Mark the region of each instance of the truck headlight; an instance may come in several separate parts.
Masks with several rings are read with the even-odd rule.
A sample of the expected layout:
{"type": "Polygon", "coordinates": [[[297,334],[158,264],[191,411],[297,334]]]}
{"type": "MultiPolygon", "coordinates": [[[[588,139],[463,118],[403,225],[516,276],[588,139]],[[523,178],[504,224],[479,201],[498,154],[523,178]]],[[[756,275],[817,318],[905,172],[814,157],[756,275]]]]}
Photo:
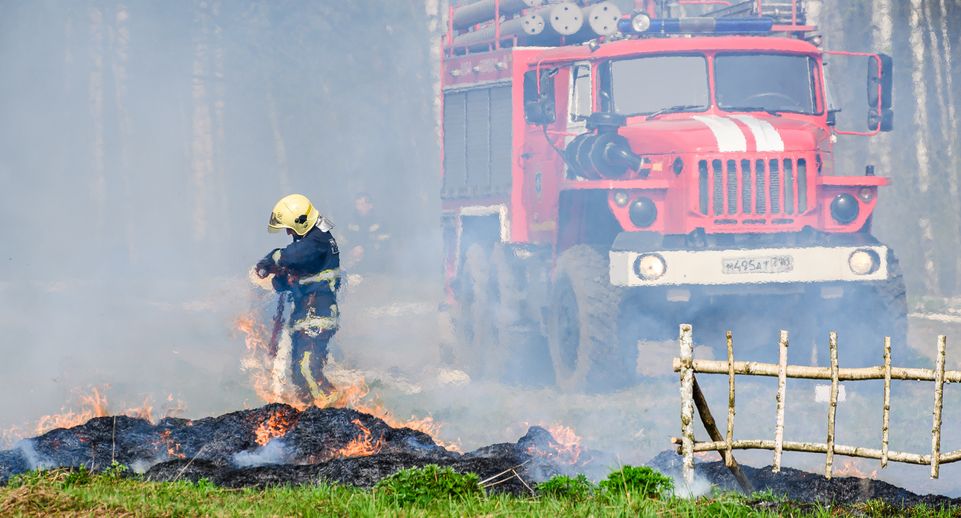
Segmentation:
{"type": "Polygon", "coordinates": [[[643,254],[636,259],[634,266],[635,272],[642,280],[654,280],[663,276],[666,271],[666,263],[662,256],[658,254],[643,254]]]}
{"type": "Polygon", "coordinates": [[[865,275],[876,272],[880,265],[880,259],[878,255],[875,251],[867,249],[858,249],[851,253],[848,260],[851,271],[857,275],[865,275]]]}
{"type": "Polygon", "coordinates": [[[832,217],[840,224],[847,224],[857,219],[859,212],[859,205],[857,200],[852,195],[845,193],[837,195],[831,203],[830,208],[832,217]]]}
{"type": "Polygon", "coordinates": [[[629,209],[629,218],[634,225],[640,228],[644,228],[649,226],[654,223],[657,217],[657,207],[652,199],[645,197],[640,197],[632,203],[629,209]]]}

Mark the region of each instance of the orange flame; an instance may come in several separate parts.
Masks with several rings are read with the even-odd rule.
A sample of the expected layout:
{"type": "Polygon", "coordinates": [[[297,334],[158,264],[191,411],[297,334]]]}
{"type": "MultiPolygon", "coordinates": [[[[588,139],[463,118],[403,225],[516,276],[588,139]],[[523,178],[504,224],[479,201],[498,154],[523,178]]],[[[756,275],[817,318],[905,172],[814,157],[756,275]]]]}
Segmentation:
{"type": "MultiPolygon", "coordinates": [[[[264,403],[284,403],[303,411],[307,405],[286,393],[278,393],[272,385],[273,369],[273,360],[268,351],[270,332],[268,326],[258,322],[254,312],[237,318],[235,322],[236,329],[243,333],[248,355],[242,360],[243,369],[249,372],[255,393],[264,403]]],[[[392,415],[376,397],[370,395],[370,390],[362,376],[347,384],[339,384],[336,390],[325,398],[316,399],[313,403],[317,408],[352,408],[379,418],[392,427],[397,428],[405,427],[428,434],[434,439],[435,443],[451,451],[461,451],[457,443],[445,443],[435,438],[442,426],[431,417],[418,418],[412,417],[407,420],[399,419],[392,415]]]]}
{"type": "Polygon", "coordinates": [[[569,464],[575,464],[580,458],[582,451],[582,440],[571,427],[557,423],[555,424],[542,424],[541,426],[547,430],[555,440],[556,444],[552,450],[544,451],[536,446],[530,446],[528,453],[537,456],[546,456],[558,462],[569,464]]]}
{"type": "Polygon", "coordinates": [[[97,387],[94,387],[89,395],[80,396],[81,411],[77,412],[61,409],[61,413],[44,416],[39,419],[35,429],[36,435],[41,435],[51,430],[59,428],[68,428],[80,425],[96,417],[104,417],[109,415],[108,403],[106,398],[97,387]]]}
{"type": "Polygon", "coordinates": [[[869,474],[865,472],[861,469],[861,461],[855,458],[849,458],[842,463],[841,466],[833,469],[833,475],[839,477],[849,477],[876,479],[878,474],[876,469],[869,474]]]}
{"type": "Polygon", "coordinates": [[[288,417],[280,412],[276,412],[260,425],[255,431],[255,440],[258,445],[263,446],[272,439],[276,437],[283,437],[294,423],[288,417]]]}
{"type": "Polygon", "coordinates": [[[266,325],[259,323],[253,313],[238,317],[235,321],[235,328],[243,334],[247,352],[241,361],[242,369],[249,373],[254,391],[260,400],[266,403],[284,403],[303,411],[307,405],[289,393],[276,392],[273,382],[273,371],[274,357],[270,354],[269,347],[270,331],[266,325]]]}
{"type": "Polygon", "coordinates": [[[372,435],[369,429],[363,425],[359,419],[355,419],[351,421],[361,430],[361,434],[351,441],[343,448],[335,453],[335,457],[342,457],[344,458],[369,456],[377,453],[383,448],[383,437],[379,437],[376,441],[372,441],[372,435]]]}
{"type": "Polygon", "coordinates": [[[130,408],[124,411],[123,414],[131,417],[143,419],[153,422],[153,408],[149,397],[145,397],[140,407],[136,407],[130,408]]]}
{"type": "Polygon", "coordinates": [[[175,458],[182,459],[187,457],[181,450],[181,446],[171,436],[171,430],[161,430],[159,440],[156,444],[162,446],[166,449],[167,457],[171,459],[175,458]]]}
{"type": "MultiPolygon", "coordinates": [[[[103,387],[93,387],[90,393],[79,397],[80,411],[69,410],[62,408],[60,413],[44,416],[40,418],[34,428],[35,435],[41,435],[56,428],[69,428],[81,425],[94,418],[107,416],[111,415],[107,398],[104,391],[108,386],[103,387]]],[[[119,414],[154,422],[154,408],[148,395],[139,406],[127,408],[119,414]]],[[[169,405],[164,409],[163,416],[167,417],[184,411],[185,405],[181,400],[175,400],[171,393],[167,398],[169,405]]]]}

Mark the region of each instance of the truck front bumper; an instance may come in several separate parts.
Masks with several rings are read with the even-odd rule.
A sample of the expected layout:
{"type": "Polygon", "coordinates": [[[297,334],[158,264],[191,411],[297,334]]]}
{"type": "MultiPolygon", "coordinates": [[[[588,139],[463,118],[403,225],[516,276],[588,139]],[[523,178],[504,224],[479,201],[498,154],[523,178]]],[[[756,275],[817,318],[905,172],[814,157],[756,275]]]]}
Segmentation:
{"type": "Polygon", "coordinates": [[[613,285],[629,287],[664,286],[715,286],[760,285],[881,281],[888,279],[888,247],[881,245],[835,246],[783,247],[687,251],[681,250],[648,251],[618,250],[610,252],[610,280],[613,285]]]}

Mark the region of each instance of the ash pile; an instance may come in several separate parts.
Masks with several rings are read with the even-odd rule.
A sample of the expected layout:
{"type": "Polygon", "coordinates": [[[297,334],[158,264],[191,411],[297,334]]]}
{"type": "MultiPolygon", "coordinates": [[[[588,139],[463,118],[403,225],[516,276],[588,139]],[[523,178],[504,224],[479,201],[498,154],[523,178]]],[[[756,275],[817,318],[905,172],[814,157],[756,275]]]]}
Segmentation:
{"type": "MultiPolygon", "coordinates": [[[[772,473],[772,466],[756,468],[741,464],[741,469],[756,491],[769,491],[774,494],[794,501],[835,505],[849,505],[879,499],[896,506],[928,505],[934,508],[961,506],[961,498],[952,498],[940,495],[920,495],[883,481],[868,478],[835,476],[830,480],[821,475],[785,467],[778,473],[772,473]]],[[[740,491],[738,483],[722,461],[702,462],[695,460],[695,485],[700,481],[704,481],[717,488],[728,491],[740,491]]],[[[673,451],[665,451],[656,456],[647,464],[678,481],[682,480],[682,458],[673,451]]]]}
{"type": "Polygon", "coordinates": [[[161,481],[208,479],[225,487],[260,487],[282,484],[313,484],[321,481],[367,487],[401,469],[432,464],[453,467],[456,471],[477,473],[491,490],[518,494],[529,493],[534,483],[558,474],[579,472],[586,464],[598,462],[598,454],[587,451],[572,453],[541,427],[533,427],[515,443],[496,444],[463,454],[440,447],[428,434],[407,428],[393,428],[377,417],[347,408],[311,408],[301,411],[284,404],[271,404],[263,407],[197,420],[166,418],[154,424],[146,420],[124,416],[95,418],[74,428],[53,430],[41,436],[21,441],[11,450],[0,451],[0,483],[5,483],[12,476],[32,469],[85,466],[95,471],[108,468],[115,462],[123,464],[150,480],[161,481]]]}

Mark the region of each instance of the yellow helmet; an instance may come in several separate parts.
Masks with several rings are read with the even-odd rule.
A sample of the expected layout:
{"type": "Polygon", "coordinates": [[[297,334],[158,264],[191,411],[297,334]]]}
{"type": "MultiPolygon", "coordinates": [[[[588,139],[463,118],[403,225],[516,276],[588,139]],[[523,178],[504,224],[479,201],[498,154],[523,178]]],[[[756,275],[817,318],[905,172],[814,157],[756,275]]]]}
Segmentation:
{"type": "Polygon", "coordinates": [[[304,236],[317,222],[321,216],[307,197],[300,194],[291,194],[280,199],[273,208],[268,224],[268,231],[272,233],[277,232],[285,228],[290,229],[299,236],[304,236]]]}

